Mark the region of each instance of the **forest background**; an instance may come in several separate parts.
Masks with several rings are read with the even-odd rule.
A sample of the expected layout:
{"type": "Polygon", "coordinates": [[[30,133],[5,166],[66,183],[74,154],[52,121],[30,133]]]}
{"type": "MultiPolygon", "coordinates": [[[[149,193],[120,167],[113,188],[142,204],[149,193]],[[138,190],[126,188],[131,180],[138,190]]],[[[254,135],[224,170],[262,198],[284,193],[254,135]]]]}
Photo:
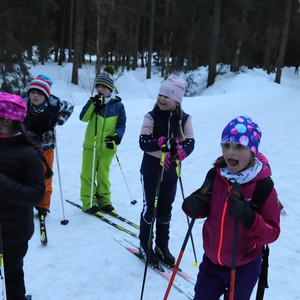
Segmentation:
{"type": "MultiPolygon", "coordinates": [[[[232,72],[239,72],[246,68],[261,68],[268,73],[276,72],[275,82],[280,83],[282,66],[298,66],[300,62],[300,0],[212,0],[91,0],[87,1],[79,0],[0,0],[0,90],[20,93],[24,91],[31,80],[27,63],[44,64],[54,53],[55,61],[60,65],[67,61],[73,63],[71,83],[78,84],[78,69],[88,60],[95,60],[96,75],[104,65],[111,64],[120,72],[126,70],[134,70],[138,67],[145,67],[148,80],[151,76],[152,66],[158,66],[163,78],[174,72],[186,72],[202,66],[208,66],[207,86],[212,85],[218,73],[222,72],[222,64],[230,65],[232,72]]],[[[192,74],[187,80],[192,86],[193,80],[192,74]]]]}

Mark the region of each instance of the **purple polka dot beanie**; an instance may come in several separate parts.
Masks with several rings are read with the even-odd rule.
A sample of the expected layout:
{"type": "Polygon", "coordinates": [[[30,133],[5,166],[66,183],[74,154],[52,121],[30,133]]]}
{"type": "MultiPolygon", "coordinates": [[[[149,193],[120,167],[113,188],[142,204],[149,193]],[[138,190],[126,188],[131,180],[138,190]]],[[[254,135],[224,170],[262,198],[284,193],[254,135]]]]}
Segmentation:
{"type": "Polygon", "coordinates": [[[15,121],[23,122],[27,112],[27,107],[26,103],[23,99],[23,98],[17,95],[12,94],[3,92],[0,92],[0,117],[3,118],[15,121]]]}
{"type": "Polygon", "coordinates": [[[183,79],[174,75],[171,75],[162,83],[159,92],[159,94],[170,98],[175,101],[179,103],[182,103],[183,97],[185,93],[186,85],[186,81],[183,79]]]}
{"type": "Polygon", "coordinates": [[[257,155],[261,137],[262,134],[258,125],[254,122],[249,117],[243,116],[238,116],[238,117],[230,121],[225,127],[222,133],[221,141],[221,145],[227,142],[232,142],[240,144],[248,148],[256,155],[257,155]]]}

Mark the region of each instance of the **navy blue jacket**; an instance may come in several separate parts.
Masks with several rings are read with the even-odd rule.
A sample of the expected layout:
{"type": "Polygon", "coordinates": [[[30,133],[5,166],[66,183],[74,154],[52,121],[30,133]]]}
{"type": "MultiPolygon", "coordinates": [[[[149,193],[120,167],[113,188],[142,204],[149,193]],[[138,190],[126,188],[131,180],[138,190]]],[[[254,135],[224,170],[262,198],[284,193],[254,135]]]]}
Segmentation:
{"type": "MultiPolygon", "coordinates": [[[[144,122],[139,140],[140,148],[145,152],[143,158],[140,171],[146,177],[157,177],[160,171],[160,153],[158,158],[155,152],[160,151],[157,141],[160,136],[169,137],[177,137],[177,135],[179,124],[179,113],[177,109],[173,112],[160,110],[158,106],[156,105],[153,110],[148,113],[145,117],[148,115],[152,121],[151,124],[151,132],[149,132],[149,123],[145,127],[145,122],[144,122]]],[[[193,132],[189,132],[183,142],[180,142],[180,144],[188,156],[193,150],[195,141],[194,142],[193,132]]],[[[177,176],[175,168],[172,164],[168,170],[169,171],[164,172],[164,181],[177,181],[177,176]]],[[[183,131],[185,132],[186,123],[190,120],[190,116],[183,112],[182,119],[182,123],[183,131]]]]}

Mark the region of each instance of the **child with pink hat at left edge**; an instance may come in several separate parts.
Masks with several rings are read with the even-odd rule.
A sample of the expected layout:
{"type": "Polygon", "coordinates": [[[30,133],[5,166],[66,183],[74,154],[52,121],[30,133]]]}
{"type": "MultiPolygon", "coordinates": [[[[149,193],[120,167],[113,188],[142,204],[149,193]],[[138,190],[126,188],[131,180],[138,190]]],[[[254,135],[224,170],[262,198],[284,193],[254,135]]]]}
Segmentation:
{"type": "MultiPolygon", "coordinates": [[[[22,97],[4,92],[0,92],[0,200],[0,248],[3,249],[4,267],[4,273],[5,279],[6,295],[8,300],[17,299],[31,299],[25,296],[26,291],[24,280],[23,261],[28,249],[28,243],[32,236],[34,231],[33,212],[33,207],[37,205],[42,201],[45,190],[45,174],[42,161],[44,159],[42,151],[33,143],[28,134],[23,123],[27,110],[27,106],[22,97]]],[[[51,170],[47,170],[50,176],[51,170]]]]}

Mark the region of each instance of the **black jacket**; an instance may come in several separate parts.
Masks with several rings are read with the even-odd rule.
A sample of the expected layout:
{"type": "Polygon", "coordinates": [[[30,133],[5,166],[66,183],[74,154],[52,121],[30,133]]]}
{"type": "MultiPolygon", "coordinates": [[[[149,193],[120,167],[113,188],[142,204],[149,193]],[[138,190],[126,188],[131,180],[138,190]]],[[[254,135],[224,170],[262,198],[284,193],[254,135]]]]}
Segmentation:
{"type": "Polygon", "coordinates": [[[43,198],[45,190],[45,177],[42,162],[40,155],[36,149],[28,143],[22,135],[18,135],[12,137],[0,138],[0,222],[3,245],[10,245],[27,241],[30,239],[34,231],[33,214],[33,207],[40,203],[43,198]]]}

